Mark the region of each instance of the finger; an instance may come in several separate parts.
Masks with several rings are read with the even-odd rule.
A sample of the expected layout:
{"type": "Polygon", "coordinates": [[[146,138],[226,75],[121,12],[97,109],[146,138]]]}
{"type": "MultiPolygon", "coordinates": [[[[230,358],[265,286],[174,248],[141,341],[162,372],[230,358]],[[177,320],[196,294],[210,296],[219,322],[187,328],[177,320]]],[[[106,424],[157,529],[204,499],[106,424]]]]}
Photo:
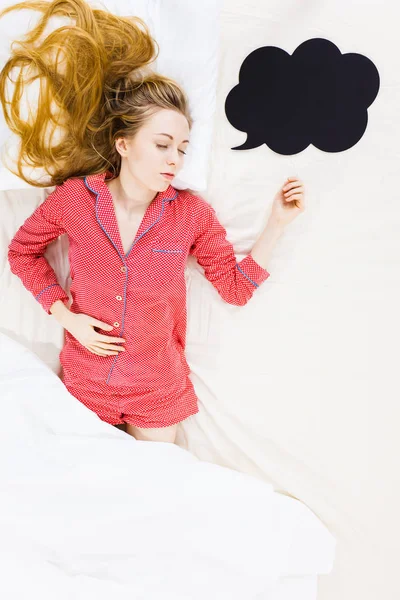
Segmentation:
{"type": "Polygon", "coordinates": [[[87,350],[93,354],[101,356],[106,356],[106,354],[102,351],[98,350],[94,347],[90,346],[86,346],[87,350]]]}
{"type": "Polygon", "coordinates": [[[123,347],[110,344],[108,344],[101,342],[96,342],[91,345],[97,348],[101,348],[106,350],[110,350],[125,351],[125,348],[123,347]]]}
{"type": "Polygon", "coordinates": [[[300,193],[300,191],[303,192],[304,188],[301,186],[297,187],[292,188],[294,189],[289,190],[286,192],[284,192],[284,196],[286,196],[286,197],[291,195],[294,193],[300,193]]]}
{"type": "Polygon", "coordinates": [[[299,180],[294,182],[289,183],[284,186],[283,186],[282,190],[288,190],[296,187],[303,186],[302,182],[299,180]]]}
{"type": "Polygon", "coordinates": [[[105,356],[114,355],[118,354],[118,352],[112,351],[108,352],[105,350],[98,348],[94,346],[88,346],[87,348],[94,354],[96,354],[100,356],[105,356]]]}
{"type": "Polygon", "coordinates": [[[124,338],[108,336],[100,334],[98,334],[93,342],[97,343],[99,341],[108,343],[112,342],[117,343],[124,343],[126,340],[124,338]]]}
{"type": "Polygon", "coordinates": [[[295,194],[290,197],[284,199],[288,202],[291,202],[295,200],[301,200],[302,196],[301,194],[295,194]]]}
{"type": "Polygon", "coordinates": [[[94,318],[92,318],[90,322],[90,324],[96,327],[98,327],[104,330],[109,331],[113,329],[113,326],[101,321],[94,318]]]}

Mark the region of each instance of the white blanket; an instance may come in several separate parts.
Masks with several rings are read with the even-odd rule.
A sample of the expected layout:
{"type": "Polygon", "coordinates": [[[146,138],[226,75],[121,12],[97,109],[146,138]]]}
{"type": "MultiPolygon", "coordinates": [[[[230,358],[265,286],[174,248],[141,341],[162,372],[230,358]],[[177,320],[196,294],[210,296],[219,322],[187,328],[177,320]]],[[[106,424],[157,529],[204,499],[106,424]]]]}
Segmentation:
{"type": "Polygon", "coordinates": [[[21,345],[0,333],[0,390],[2,417],[0,424],[0,562],[1,566],[0,597],[22,600],[26,598],[57,599],[137,599],[203,600],[207,598],[234,600],[250,599],[275,590],[281,576],[326,573],[332,569],[335,539],[305,505],[291,498],[275,493],[272,486],[248,475],[203,461],[173,444],[139,441],[99,419],[95,414],[70,395],[58,377],[39,359],[21,345]]]}

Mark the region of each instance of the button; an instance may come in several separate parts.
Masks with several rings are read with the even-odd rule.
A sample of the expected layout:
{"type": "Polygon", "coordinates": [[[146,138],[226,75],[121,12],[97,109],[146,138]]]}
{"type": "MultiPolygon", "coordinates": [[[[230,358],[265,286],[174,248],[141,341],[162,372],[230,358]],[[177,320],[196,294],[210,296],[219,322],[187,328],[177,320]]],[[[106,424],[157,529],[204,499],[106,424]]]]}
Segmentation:
{"type": "Polygon", "coordinates": [[[121,301],[122,300],[122,296],[118,295],[116,297],[117,300],[121,301]]]}
{"type": "Polygon", "coordinates": [[[118,328],[120,324],[118,323],[120,322],[114,322],[113,326],[116,328],[117,326],[118,328]]]}
{"type": "Polygon", "coordinates": [[[124,266],[121,266],[120,268],[121,272],[125,273],[127,270],[128,269],[124,266]]]}

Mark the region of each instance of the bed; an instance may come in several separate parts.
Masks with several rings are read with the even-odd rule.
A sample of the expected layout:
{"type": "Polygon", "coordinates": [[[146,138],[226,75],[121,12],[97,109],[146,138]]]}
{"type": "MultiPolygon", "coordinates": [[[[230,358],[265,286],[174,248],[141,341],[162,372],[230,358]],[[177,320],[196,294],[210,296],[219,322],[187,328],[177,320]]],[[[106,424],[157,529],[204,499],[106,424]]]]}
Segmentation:
{"type": "MultiPolygon", "coordinates": [[[[304,475],[303,465],[288,460],[285,465],[269,437],[265,411],[257,413],[268,385],[268,374],[263,367],[273,349],[263,348],[263,357],[251,351],[258,324],[264,316],[270,292],[267,286],[243,310],[224,304],[194,261],[189,261],[186,271],[188,294],[188,356],[192,369],[192,379],[201,401],[201,413],[181,425],[176,445],[139,442],[100,420],[70,395],[59,380],[58,353],[63,344],[63,332],[10,273],[5,257],[6,246],[19,225],[50,192],[24,186],[3,167],[0,176],[1,227],[0,232],[3,266],[1,273],[0,381],[3,412],[1,441],[2,489],[1,549],[4,571],[0,590],[16,600],[39,592],[43,600],[54,596],[55,585],[60,598],[166,598],[180,599],[319,600],[318,581],[333,570],[336,542],[331,530],[330,514],[318,514],[324,486],[316,487],[312,510],[278,474],[286,467],[289,482],[304,475]],[[235,396],[227,373],[233,370],[242,373],[235,396]],[[265,470],[257,459],[261,451],[269,464],[265,470]],[[253,411],[244,410],[243,396],[253,411]]],[[[217,209],[240,258],[249,252],[265,218],[267,205],[256,200],[260,189],[251,175],[251,162],[235,153],[233,171],[224,169],[224,154],[236,143],[237,131],[227,128],[221,106],[229,86],[235,84],[232,70],[227,78],[227,51],[235,55],[232,33],[239,25],[244,8],[234,3],[223,7],[221,2],[188,3],[145,0],[131,3],[103,2],[109,9],[120,14],[136,14],[147,20],[160,44],[159,70],[187,86],[194,110],[193,150],[174,187],[198,189],[217,209]],[[247,200],[232,194],[233,174],[247,200]],[[181,47],[192,53],[182,64],[181,47]]],[[[69,289],[68,240],[62,237],[49,246],[47,256],[65,290],[69,289]]],[[[250,4],[247,8],[255,28],[257,13],[265,9],[250,4]]],[[[242,38],[249,49],[252,44],[252,28],[242,38]]]]}

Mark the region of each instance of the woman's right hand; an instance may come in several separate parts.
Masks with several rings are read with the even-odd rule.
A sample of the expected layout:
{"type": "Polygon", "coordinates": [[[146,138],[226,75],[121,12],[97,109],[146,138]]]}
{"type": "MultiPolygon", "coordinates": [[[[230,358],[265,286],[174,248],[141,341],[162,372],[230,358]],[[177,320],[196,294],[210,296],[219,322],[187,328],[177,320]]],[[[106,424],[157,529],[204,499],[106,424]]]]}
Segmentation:
{"type": "Polygon", "coordinates": [[[121,351],[125,351],[124,347],[115,344],[125,342],[125,339],[118,337],[113,337],[100,334],[95,329],[95,327],[108,331],[112,330],[113,326],[82,313],[76,314],[71,312],[66,324],[64,327],[72,335],[86,348],[93,353],[101,356],[116,355],[121,351]]]}
{"type": "Polygon", "coordinates": [[[111,331],[114,327],[88,315],[81,313],[76,314],[70,311],[60,299],[52,305],[50,311],[64,328],[87,349],[94,354],[104,356],[115,355],[126,349],[118,344],[126,340],[119,337],[113,337],[100,334],[95,329],[96,327],[106,331],[111,331]]]}

